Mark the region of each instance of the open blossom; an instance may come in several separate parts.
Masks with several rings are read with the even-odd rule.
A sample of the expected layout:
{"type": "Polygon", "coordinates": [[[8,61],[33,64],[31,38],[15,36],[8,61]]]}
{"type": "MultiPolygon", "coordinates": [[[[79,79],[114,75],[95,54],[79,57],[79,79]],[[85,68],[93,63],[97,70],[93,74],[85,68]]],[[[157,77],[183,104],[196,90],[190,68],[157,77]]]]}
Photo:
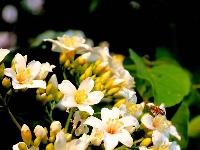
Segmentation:
{"type": "Polygon", "coordinates": [[[94,82],[92,78],[90,77],[87,78],[81,82],[78,89],[68,80],[63,80],[61,84],[58,85],[58,88],[64,95],[63,99],[61,100],[61,104],[66,107],[69,108],[78,107],[79,110],[88,112],[91,116],[94,112],[94,111],[92,107],[89,105],[93,105],[99,103],[104,96],[104,94],[100,91],[92,91],[92,90],[94,86],[94,82]]]}
{"type": "Polygon", "coordinates": [[[156,130],[163,134],[164,134],[168,139],[170,134],[177,138],[179,141],[181,138],[177,131],[175,126],[173,126],[171,122],[167,120],[166,116],[165,115],[161,115],[159,114],[154,117],[149,114],[147,114],[145,115],[141,118],[141,121],[146,127],[147,128],[154,131],[155,130],[156,130]]]}
{"type": "Polygon", "coordinates": [[[76,53],[80,53],[81,54],[83,52],[87,51],[92,48],[87,44],[85,44],[85,39],[81,38],[77,36],[74,36],[70,37],[66,34],[61,37],[57,37],[57,40],[49,39],[44,39],[44,41],[48,41],[53,43],[52,47],[52,51],[57,52],[66,52],[75,51],[76,49],[76,53]]]}
{"type": "Polygon", "coordinates": [[[11,50],[6,49],[2,49],[1,47],[0,52],[0,62],[3,60],[10,51],[11,50]]]}
{"type": "Polygon", "coordinates": [[[125,128],[131,126],[135,126],[133,127],[137,128],[139,127],[139,123],[137,119],[135,117],[131,116],[127,116],[120,118],[120,111],[118,108],[114,107],[112,108],[114,109],[110,110],[107,108],[102,108],[101,113],[101,120],[97,118],[92,116],[87,119],[85,119],[87,120],[83,123],[89,125],[101,131],[103,131],[98,134],[102,133],[101,137],[103,137],[104,145],[105,149],[108,150],[112,150],[117,146],[119,141],[123,144],[127,146],[127,147],[131,147],[133,143],[133,140],[130,134],[125,128]]]}
{"type": "Polygon", "coordinates": [[[25,56],[24,58],[21,54],[17,53],[15,56],[14,60],[14,64],[16,69],[15,70],[12,68],[5,68],[4,70],[4,74],[7,76],[12,78],[12,85],[14,89],[32,88],[39,88],[37,87],[44,88],[45,90],[46,86],[46,82],[41,80],[35,80],[36,77],[40,71],[41,65],[42,64],[38,61],[32,60],[34,61],[29,62],[27,66],[26,67],[26,62],[27,60],[25,56]]]}

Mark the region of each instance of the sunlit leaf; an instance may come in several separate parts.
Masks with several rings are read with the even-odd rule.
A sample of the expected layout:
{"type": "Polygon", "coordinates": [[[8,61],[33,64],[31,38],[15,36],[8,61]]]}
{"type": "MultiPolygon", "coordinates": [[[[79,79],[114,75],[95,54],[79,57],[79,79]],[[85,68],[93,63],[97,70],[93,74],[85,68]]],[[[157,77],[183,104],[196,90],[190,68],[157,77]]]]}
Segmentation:
{"type": "Polygon", "coordinates": [[[181,149],[185,149],[187,148],[188,140],[188,125],[190,113],[188,108],[186,104],[184,103],[182,103],[175,114],[171,120],[173,125],[175,126],[178,132],[181,137],[181,141],[177,140],[176,140],[179,145],[180,145],[181,149]]]}
{"type": "Polygon", "coordinates": [[[188,136],[194,138],[200,138],[200,115],[198,115],[193,118],[192,119],[189,123],[188,132],[188,136]]]}

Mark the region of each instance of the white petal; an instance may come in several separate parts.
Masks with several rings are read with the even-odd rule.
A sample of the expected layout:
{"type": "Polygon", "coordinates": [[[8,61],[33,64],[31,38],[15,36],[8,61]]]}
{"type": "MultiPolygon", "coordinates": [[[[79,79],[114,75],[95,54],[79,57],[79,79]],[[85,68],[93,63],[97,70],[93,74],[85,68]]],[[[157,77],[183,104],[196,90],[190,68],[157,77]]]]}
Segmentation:
{"type": "Polygon", "coordinates": [[[179,140],[181,140],[181,137],[178,133],[175,126],[171,125],[169,131],[170,134],[174,136],[179,140]]]}
{"type": "Polygon", "coordinates": [[[11,50],[6,49],[2,49],[1,47],[0,52],[0,62],[3,60],[10,51],[11,50]]]}
{"type": "Polygon", "coordinates": [[[153,145],[154,145],[156,149],[160,147],[163,143],[163,139],[164,135],[163,137],[162,133],[158,132],[160,131],[154,130],[152,136],[153,145]]]}
{"type": "Polygon", "coordinates": [[[94,86],[94,82],[92,78],[90,77],[87,78],[81,82],[79,88],[77,89],[81,90],[85,90],[86,92],[87,93],[88,93],[92,90],[94,86]]]}
{"type": "Polygon", "coordinates": [[[153,122],[153,117],[150,115],[145,115],[141,118],[141,122],[149,129],[154,129],[153,122]]]}
{"type": "Polygon", "coordinates": [[[32,80],[30,84],[26,84],[26,87],[29,88],[41,88],[46,89],[46,82],[42,80],[32,80]]]}
{"type": "Polygon", "coordinates": [[[107,108],[102,108],[101,111],[101,118],[103,122],[105,122],[110,118],[119,118],[120,112],[121,111],[117,108],[115,107],[114,106],[112,110],[110,110],[107,108]]]}
{"type": "Polygon", "coordinates": [[[11,78],[16,80],[16,72],[11,68],[5,68],[4,70],[4,74],[9,77],[11,77],[11,78]]]}
{"type": "Polygon", "coordinates": [[[79,110],[88,112],[90,115],[93,115],[94,111],[92,107],[88,105],[78,105],[77,108],[78,106],[79,110]]]}
{"type": "Polygon", "coordinates": [[[61,131],[57,133],[56,138],[54,145],[55,150],[66,150],[66,137],[64,132],[61,131]]]}
{"type": "Polygon", "coordinates": [[[120,130],[122,131],[119,135],[118,133],[118,138],[120,142],[128,147],[131,147],[133,144],[133,139],[128,131],[124,129],[120,130]]]}
{"type": "Polygon", "coordinates": [[[125,124],[121,127],[123,128],[129,126],[133,126],[137,128],[139,127],[139,123],[137,119],[135,117],[131,116],[125,116],[125,117],[118,119],[124,123],[125,124]]]}
{"type": "Polygon", "coordinates": [[[13,81],[12,80],[12,85],[14,89],[22,89],[26,88],[26,85],[24,84],[20,84],[13,81]]]}
{"type": "Polygon", "coordinates": [[[40,72],[41,64],[39,61],[31,61],[27,66],[28,69],[29,67],[31,74],[31,78],[29,79],[34,79],[38,74],[40,72]]]}
{"type": "Polygon", "coordinates": [[[106,150],[113,150],[118,144],[118,138],[117,138],[114,136],[105,136],[104,139],[104,145],[106,150]]]}
{"type": "Polygon", "coordinates": [[[18,69],[21,68],[26,68],[26,61],[24,57],[25,56],[20,55],[22,54],[17,53],[15,56],[15,61],[14,61],[16,69],[16,72],[18,72],[18,69]]]}
{"type": "Polygon", "coordinates": [[[63,80],[61,84],[58,84],[58,89],[64,94],[69,96],[74,97],[74,94],[76,90],[76,87],[68,80],[63,80]]]}
{"type": "Polygon", "coordinates": [[[88,97],[87,104],[91,105],[98,104],[104,96],[104,94],[100,91],[95,91],[90,93],[89,92],[88,97]]]}
{"type": "Polygon", "coordinates": [[[75,101],[73,97],[64,95],[63,99],[61,100],[61,104],[66,107],[68,108],[77,107],[77,103],[75,101]]]}
{"type": "Polygon", "coordinates": [[[96,128],[100,130],[103,130],[104,129],[104,125],[102,121],[99,119],[93,116],[92,116],[88,118],[87,118],[85,122],[82,124],[86,124],[96,128]]]}

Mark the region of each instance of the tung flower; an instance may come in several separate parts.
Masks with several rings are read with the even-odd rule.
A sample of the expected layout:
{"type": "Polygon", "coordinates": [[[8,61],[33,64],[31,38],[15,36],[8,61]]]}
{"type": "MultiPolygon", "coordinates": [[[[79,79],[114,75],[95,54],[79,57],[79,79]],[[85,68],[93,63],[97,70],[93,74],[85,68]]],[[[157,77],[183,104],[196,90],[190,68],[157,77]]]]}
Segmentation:
{"type": "Polygon", "coordinates": [[[90,105],[93,105],[99,103],[100,101],[104,96],[104,94],[100,91],[95,91],[91,92],[94,86],[94,82],[91,77],[89,77],[87,78],[81,82],[79,87],[77,90],[76,87],[68,80],[63,80],[61,84],[58,85],[58,89],[64,94],[64,96],[61,102],[61,104],[68,108],[78,107],[79,109],[79,110],[88,112],[91,116],[94,112],[94,111],[90,105]]]}
{"type": "Polygon", "coordinates": [[[7,76],[12,78],[12,85],[14,89],[32,88],[38,88],[38,87],[46,89],[46,82],[41,80],[34,80],[40,71],[41,65],[42,64],[38,61],[32,60],[26,67],[26,57],[24,57],[20,54],[18,52],[15,56],[14,60],[14,64],[16,69],[16,72],[14,69],[10,68],[5,68],[4,70],[4,74],[7,76]]]}

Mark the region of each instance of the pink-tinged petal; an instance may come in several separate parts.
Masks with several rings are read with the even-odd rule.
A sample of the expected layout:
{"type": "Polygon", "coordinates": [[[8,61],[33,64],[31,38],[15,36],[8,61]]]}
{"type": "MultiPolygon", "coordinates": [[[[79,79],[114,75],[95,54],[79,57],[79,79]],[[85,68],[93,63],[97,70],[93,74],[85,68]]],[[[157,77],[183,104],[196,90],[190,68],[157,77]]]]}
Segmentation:
{"type": "Polygon", "coordinates": [[[125,116],[125,117],[118,119],[123,122],[124,122],[124,126],[123,124],[122,128],[129,126],[133,126],[137,128],[139,127],[139,123],[137,119],[135,117],[131,116],[125,116]]]}
{"type": "Polygon", "coordinates": [[[120,130],[123,131],[121,133],[117,133],[119,141],[124,145],[128,146],[126,147],[131,147],[133,144],[133,139],[128,131],[124,129],[120,130]]]}
{"type": "Polygon", "coordinates": [[[149,129],[154,129],[153,122],[153,117],[151,115],[147,114],[148,115],[144,115],[141,119],[141,122],[149,129]]]}
{"type": "Polygon", "coordinates": [[[56,136],[56,139],[54,145],[55,150],[66,150],[66,137],[65,133],[61,131],[62,132],[58,132],[56,136]]]}
{"type": "Polygon", "coordinates": [[[88,118],[87,118],[85,122],[83,124],[89,125],[98,129],[99,130],[103,130],[105,126],[103,122],[99,119],[93,116],[92,116],[88,118]]]}
{"type": "Polygon", "coordinates": [[[98,104],[104,96],[104,94],[100,91],[95,91],[88,94],[87,104],[91,105],[98,104]]]}
{"type": "Polygon", "coordinates": [[[66,106],[64,107],[70,108],[77,107],[77,103],[75,101],[73,97],[64,95],[63,99],[61,101],[61,105],[66,106]]]}
{"type": "Polygon", "coordinates": [[[2,49],[1,47],[0,52],[0,62],[3,60],[10,51],[11,50],[6,49],[2,49]]]}
{"type": "Polygon", "coordinates": [[[106,136],[104,138],[104,146],[106,150],[112,150],[117,146],[119,141],[118,142],[118,138],[116,138],[116,134],[112,135],[106,136]]]}
{"type": "Polygon", "coordinates": [[[86,148],[86,143],[83,141],[79,139],[73,139],[75,140],[71,140],[69,143],[68,145],[67,143],[67,149],[65,150],[86,150],[87,146],[86,148]]]}
{"type": "Polygon", "coordinates": [[[94,82],[92,78],[90,77],[87,78],[81,82],[79,87],[78,90],[85,90],[86,92],[87,93],[88,93],[92,90],[94,86],[94,82]]]}
{"type": "Polygon", "coordinates": [[[35,77],[39,74],[40,70],[42,64],[38,61],[34,61],[34,60],[30,62],[27,66],[28,69],[29,67],[31,74],[31,79],[30,77],[31,80],[35,78],[37,78],[35,77]]]}
{"type": "Polygon", "coordinates": [[[26,61],[24,57],[23,55],[22,57],[22,55],[18,53],[16,54],[14,59],[15,59],[14,63],[16,68],[16,72],[18,72],[18,70],[22,68],[25,69],[26,67],[26,61]]]}
{"type": "Polygon", "coordinates": [[[110,110],[107,108],[102,108],[101,111],[101,118],[103,122],[105,122],[110,118],[119,118],[120,112],[121,111],[117,108],[115,107],[114,106],[112,110],[110,110]]]}
{"type": "Polygon", "coordinates": [[[93,115],[94,111],[92,107],[88,105],[80,105],[76,106],[78,107],[80,111],[85,111],[89,113],[91,115],[93,115]]]}
{"type": "Polygon", "coordinates": [[[27,88],[41,88],[46,89],[46,82],[42,80],[32,80],[30,84],[26,84],[27,88]]]}
{"type": "Polygon", "coordinates": [[[58,89],[64,94],[68,96],[74,97],[74,93],[76,92],[76,87],[68,80],[63,80],[61,84],[58,84],[58,89]]]}

